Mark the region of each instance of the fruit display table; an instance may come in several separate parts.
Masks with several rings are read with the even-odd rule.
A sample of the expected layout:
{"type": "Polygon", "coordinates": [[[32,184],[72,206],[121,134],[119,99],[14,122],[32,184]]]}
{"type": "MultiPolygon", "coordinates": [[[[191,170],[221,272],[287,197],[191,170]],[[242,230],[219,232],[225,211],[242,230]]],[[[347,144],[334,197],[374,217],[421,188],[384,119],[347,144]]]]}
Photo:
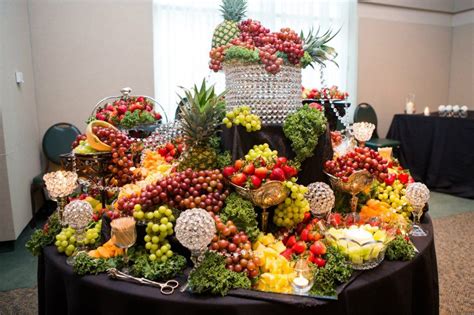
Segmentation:
{"type": "MultiPolygon", "coordinates": [[[[258,292],[247,292],[243,294],[241,289],[231,292],[225,297],[199,296],[177,290],[173,295],[161,295],[159,288],[145,286],[109,279],[106,274],[80,277],[74,274],[71,267],[66,264],[66,257],[58,253],[54,246],[47,246],[39,258],[38,273],[39,314],[90,314],[184,314],[215,314],[219,313],[234,314],[288,314],[300,311],[327,314],[437,314],[439,309],[438,278],[432,223],[429,215],[424,215],[423,228],[429,232],[427,237],[414,238],[413,241],[420,253],[412,260],[407,262],[395,261],[385,261],[377,268],[360,273],[339,295],[338,300],[322,300],[313,298],[258,292]]],[[[182,288],[184,279],[178,279],[182,288]]]]}
{"type": "Polygon", "coordinates": [[[468,118],[439,117],[435,112],[431,116],[415,115],[395,115],[386,138],[399,140],[401,144],[400,149],[400,161],[403,166],[410,169],[415,179],[423,182],[432,190],[468,198],[474,198],[474,148],[471,144],[474,137],[474,112],[470,110],[468,118]]]}

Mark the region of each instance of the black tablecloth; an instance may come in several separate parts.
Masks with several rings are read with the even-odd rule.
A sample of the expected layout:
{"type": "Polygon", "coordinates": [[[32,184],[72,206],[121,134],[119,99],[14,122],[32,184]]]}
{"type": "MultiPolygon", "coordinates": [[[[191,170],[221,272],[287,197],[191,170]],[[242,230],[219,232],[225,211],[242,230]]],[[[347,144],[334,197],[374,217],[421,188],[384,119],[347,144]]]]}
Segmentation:
{"type": "Polygon", "coordinates": [[[38,273],[38,289],[39,313],[51,315],[80,314],[111,314],[115,315],[126,314],[221,314],[291,314],[297,311],[311,312],[315,314],[405,314],[437,314],[439,310],[438,282],[437,267],[431,220],[427,214],[424,219],[423,227],[428,230],[428,238],[415,238],[414,242],[420,253],[411,262],[393,262],[385,261],[375,269],[363,272],[340,293],[338,301],[320,300],[306,297],[290,296],[280,298],[274,294],[267,295],[266,300],[252,299],[233,296],[220,297],[196,296],[188,292],[182,293],[178,291],[170,296],[161,295],[159,289],[108,279],[105,274],[80,277],[73,274],[71,267],[67,265],[65,256],[58,253],[54,246],[45,247],[43,255],[39,256],[38,273]]]}
{"type": "Polygon", "coordinates": [[[386,138],[396,139],[401,142],[399,158],[402,165],[410,170],[416,180],[424,182],[430,189],[463,197],[474,198],[474,112],[469,112],[469,118],[457,118],[439,117],[436,112],[432,116],[414,115],[395,115],[386,138]]]}
{"type": "MultiPolygon", "coordinates": [[[[240,126],[235,126],[231,128],[224,128],[222,135],[222,142],[225,150],[230,150],[234,161],[239,158],[243,158],[254,145],[268,143],[272,150],[277,150],[280,156],[284,156],[290,159],[294,158],[295,154],[291,148],[291,142],[285,136],[281,125],[262,126],[261,130],[257,132],[247,132],[246,129],[240,126]]],[[[327,177],[322,171],[324,162],[329,159],[332,159],[333,154],[329,128],[327,128],[326,132],[319,137],[318,143],[314,151],[314,155],[303,162],[301,166],[301,170],[298,175],[298,183],[305,185],[318,181],[327,182],[327,177]]]]}

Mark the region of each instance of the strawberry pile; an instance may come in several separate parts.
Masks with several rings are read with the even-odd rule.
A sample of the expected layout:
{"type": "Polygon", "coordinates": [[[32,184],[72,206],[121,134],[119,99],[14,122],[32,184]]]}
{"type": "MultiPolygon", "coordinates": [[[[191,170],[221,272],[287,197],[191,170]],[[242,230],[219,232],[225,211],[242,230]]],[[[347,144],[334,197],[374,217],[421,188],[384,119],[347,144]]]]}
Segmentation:
{"type": "Polygon", "coordinates": [[[160,113],[154,111],[153,104],[146,98],[142,96],[134,97],[123,98],[107,103],[96,110],[95,117],[90,117],[91,120],[95,119],[108,122],[113,125],[127,128],[131,128],[139,124],[146,123],[152,123],[161,119],[162,117],[160,113]]]}
{"type": "Polygon", "coordinates": [[[252,189],[256,189],[266,182],[271,180],[278,181],[285,181],[297,175],[298,171],[296,167],[291,165],[290,161],[285,157],[278,157],[273,160],[267,162],[267,160],[259,156],[254,161],[243,160],[239,159],[232,165],[224,167],[222,172],[225,177],[231,180],[232,183],[238,186],[252,189]]]}
{"type": "Polygon", "coordinates": [[[173,160],[178,158],[183,151],[184,149],[184,144],[180,141],[175,141],[175,143],[168,142],[163,146],[158,149],[158,153],[163,157],[165,158],[166,162],[170,163],[173,160]]]}
{"type": "Polygon", "coordinates": [[[318,225],[319,219],[315,218],[311,220],[311,215],[309,212],[305,214],[305,219],[300,223],[298,225],[294,231],[294,234],[286,234],[282,240],[287,249],[280,254],[290,261],[293,255],[304,257],[306,257],[308,261],[320,267],[325,267],[326,261],[323,257],[326,253],[326,245],[322,242],[323,237],[322,233],[318,225]]]}
{"type": "Polygon", "coordinates": [[[321,99],[342,100],[347,99],[349,95],[347,92],[343,92],[339,90],[340,89],[336,86],[329,87],[331,88],[326,87],[319,90],[316,88],[311,89],[302,87],[302,98],[305,99],[321,99]]]}

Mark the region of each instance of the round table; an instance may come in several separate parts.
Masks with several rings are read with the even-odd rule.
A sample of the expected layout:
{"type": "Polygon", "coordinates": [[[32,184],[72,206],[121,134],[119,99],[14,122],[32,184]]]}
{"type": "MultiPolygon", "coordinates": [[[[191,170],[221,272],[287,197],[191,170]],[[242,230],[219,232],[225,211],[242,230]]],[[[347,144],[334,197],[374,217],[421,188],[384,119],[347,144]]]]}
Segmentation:
{"type": "Polygon", "coordinates": [[[438,277],[432,223],[429,215],[424,215],[423,228],[428,231],[428,237],[414,238],[414,243],[420,252],[411,262],[385,261],[376,268],[359,274],[339,295],[338,300],[323,300],[312,298],[274,294],[258,293],[258,299],[246,298],[229,295],[225,297],[199,296],[186,292],[182,293],[178,291],[169,296],[161,295],[159,289],[110,279],[104,274],[80,277],[74,274],[71,267],[66,264],[66,257],[58,252],[54,246],[47,246],[39,259],[38,270],[38,297],[40,314],[79,314],[83,315],[100,314],[214,314],[289,314],[296,311],[312,312],[316,314],[437,314],[439,310],[438,277]]]}

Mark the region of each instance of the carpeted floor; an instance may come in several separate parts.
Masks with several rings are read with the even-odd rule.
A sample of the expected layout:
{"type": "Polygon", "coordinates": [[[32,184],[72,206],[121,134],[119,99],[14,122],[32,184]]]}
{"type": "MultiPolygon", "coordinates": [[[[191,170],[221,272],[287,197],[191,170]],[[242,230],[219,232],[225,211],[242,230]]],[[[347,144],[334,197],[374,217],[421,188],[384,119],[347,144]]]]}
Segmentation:
{"type": "MultiPolygon", "coordinates": [[[[474,212],[469,212],[452,216],[437,218],[434,219],[435,234],[435,241],[438,263],[440,294],[440,314],[474,314],[474,263],[473,265],[474,258],[473,251],[474,235],[471,228],[474,224],[474,212]]],[[[0,314],[5,315],[16,314],[37,314],[37,303],[36,288],[26,288],[13,290],[4,292],[0,292],[0,314]]]]}
{"type": "Polygon", "coordinates": [[[473,252],[474,234],[472,229],[474,224],[474,212],[461,214],[437,219],[434,220],[435,238],[435,243],[437,256],[440,292],[440,314],[474,314],[474,256],[473,252]]]}

